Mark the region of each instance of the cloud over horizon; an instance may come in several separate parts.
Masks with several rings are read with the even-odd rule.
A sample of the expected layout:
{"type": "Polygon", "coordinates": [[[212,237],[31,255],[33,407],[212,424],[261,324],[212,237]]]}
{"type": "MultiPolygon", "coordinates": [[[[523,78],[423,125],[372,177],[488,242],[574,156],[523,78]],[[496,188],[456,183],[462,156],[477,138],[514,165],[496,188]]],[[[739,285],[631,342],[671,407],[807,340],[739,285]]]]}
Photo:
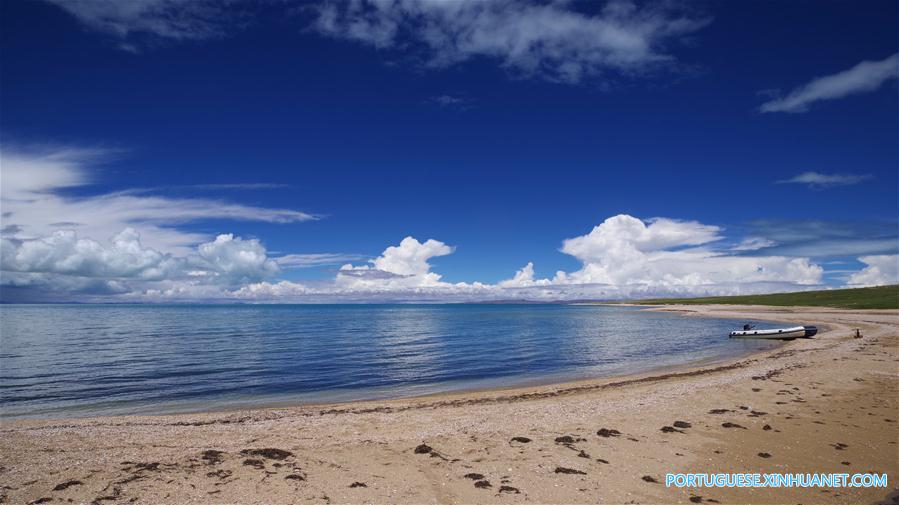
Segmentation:
{"type": "Polygon", "coordinates": [[[205,220],[225,220],[288,223],[318,220],[319,216],[301,211],[244,205],[210,198],[179,198],[147,194],[143,191],[128,190],[84,196],[64,196],[62,190],[75,187],[89,187],[95,176],[96,166],[111,152],[97,149],[79,149],[41,146],[29,148],[0,147],[0,164],[3,168],[0,190],[4,227],[11,226],[7,235],[24,239],[46,237],[62,229],[77,230],[80,235],[104,240],[129,228],[139,229],[143,242],[163,252],[186,254],[197,244],[211,239],[209,235],[178,229],[178,225],[205,220]]]}
{"type": "MultiPolygon", "coordinates": [[[[538,279],[531,261],[509,279],[493,284],[477,282],[446,282],[433,268],[432,259],[454,253],[454,248],[435,239],[421,241],[409,236],[365,264],[344,264],[331,280],[295,282],[277,279],[282,269],[258,239],[245,239],[224,233],[183,255],[162,253],[142,245],[138,231],[128,228],[103,244],[69,231],[57,231],[52,236],[33,239],[2,238],[2,285],[6,288],[21,288],[75,295],[90,295],[90,299],[130,301],[319,302],[350,301],[449,301],[623,299],[656,296],[723,295],[809,289],[820,286],[825,269],[804,257],[772,255],[747,256],[730,253],[734,248],[713,245],[725,239],[722,228],[693,221],[656,218],[645,221],[624,214],[608,218],[586,234],[563,241],[561,252],[572,255],[583,263],[580,269],[570,272],[559,271],[551,278],[538,279]]],[[[867,267],[851,276],[848,285],[872,285],[899,281],[896,276],[897,255],[859,257],[867,267]]],[[[301,253],[282,257],[303,258],[301,253]]]]}
{"type": "Polygon", "coordinates": [[[569,300],[587,298],[630,298],[643,296],[733,294],[802,289],[821,285],[825,271],[810,258],[852,254],[867,266],[850,276],[849,285],[871,285],[895,279],[896,235],[878,228],[865,231],[866,241],[858,238],[854,227],[807,223],[797,226],[759,223],[744,237],[728,237],[722,227],[701,222],[660,217],[645,220],[624,214],[609,217],[585,234],[563,240],[559,251],[580,261],[580,269],[557,272],[552,277],[538,278],[534,262],[529,262],[507,279],[496,283],[446,281],[434,269],[433,260],[455,253],[455,247],[435,239],[419,240],[409,235],[371,259],[359,254],[287,252],[272,257],[261,240],[224,232],[210,237],[187,225],[205,220],[292,223],[319,219],[316,215],[295,210],[251,206],[207,198],[175,198],[137,189],[90,195],[96,166],[111,154],[107,151],[43,146],[39,148],[0,148],[2,221],[0,228],[0,281],[4,297],[26,293],[38,299],[73,300],[83,296],[104,301],[263,301],[267,302],[408,300],[433,301],[537,300],[569,300]],[[281,279],[284,269],[343,264],[330,279],[297,282],[281,279]]]}

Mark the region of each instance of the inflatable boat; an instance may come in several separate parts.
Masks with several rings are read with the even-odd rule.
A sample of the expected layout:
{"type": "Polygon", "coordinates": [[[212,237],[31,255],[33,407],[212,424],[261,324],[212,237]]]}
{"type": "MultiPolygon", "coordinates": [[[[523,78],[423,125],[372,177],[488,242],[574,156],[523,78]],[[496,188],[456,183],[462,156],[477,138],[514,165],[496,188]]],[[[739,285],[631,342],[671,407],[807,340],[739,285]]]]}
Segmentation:
{"type": "Polygon", "coordinates": [[[774,339],[784,339],[807,338],[814,336],[817,332],[816,326],[797,326],[797,327],[774,329],[759,329],[739,330],[730,332],[729,336],[732,338],[751,338],[774,339]]]}

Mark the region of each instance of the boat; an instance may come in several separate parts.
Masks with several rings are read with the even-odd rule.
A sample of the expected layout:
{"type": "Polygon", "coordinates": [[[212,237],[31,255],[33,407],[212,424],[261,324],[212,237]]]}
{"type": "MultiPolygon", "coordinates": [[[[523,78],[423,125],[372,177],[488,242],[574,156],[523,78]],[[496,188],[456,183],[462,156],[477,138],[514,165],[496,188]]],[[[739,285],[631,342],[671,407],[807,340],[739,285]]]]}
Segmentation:
{"type": "Polygon", "coordinates": [[[751,328],[747,330],[739,330],[730,332],[729,336],[732,338],[749,338],[772,339],[784,339],[809,338],[815,335],[818,331],[815,326],[795,326],[797,327],[768,329],[757,329],[751,328]]]}

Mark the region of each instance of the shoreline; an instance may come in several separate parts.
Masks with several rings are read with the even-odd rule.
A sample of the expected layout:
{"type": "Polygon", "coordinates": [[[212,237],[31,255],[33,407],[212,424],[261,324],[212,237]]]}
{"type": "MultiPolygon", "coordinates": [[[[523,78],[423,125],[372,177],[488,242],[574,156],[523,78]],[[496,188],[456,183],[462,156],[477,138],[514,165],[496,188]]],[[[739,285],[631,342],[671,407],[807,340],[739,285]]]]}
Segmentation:
{"type": "MultiPolygon", "coordinates": [[[[293,409],[339,409],[362,404],[375,404],[379,405],[420,401],[457,400],[473,396],[488,396],[503,393],[509,396],[526,398],[533,393],[552,391],[564,394],[609,386],[609,382],[629,383],[633,379],[650,380],[655,376],[662,380],[680,372],[691,372],[700,369],[730,365],[780,350],[796,341],[781,341],[771,348],[749,350],[733,354],[693,359],[679,363],[663,365],[655,365],[641,371],[616,373],[582,378],[555,380],[551,376],[527,380],[517,384],[479,387],[467,387],[427,393],[386,397],[351,399],[343,401],[314,401],[306,402],[289,400],[242,404],[238,401],[218,407],[202,406],[191,408],[154,412],[115,413],[107,414],[16,416],[5,417],[0,414],[0,433],[4,424],[32,421],[37,422],[45,421],[52,422],[86,420],[99,422],[104,419],[117,418],[189,416],[207,414],[249,413],[259,411],[293,409]]],[[[647,311],[672,312],[682,316],[696,316],[693,311],[680,309],[669,309],[665,306],[632,304],[621,305],[642,307],[647,311]]],[[[788,323],[792,321],[772,319],[756,319],[768,322],[788,323]]],[[[818,326],[822,333],[827,330],[827,326],[818,326]]],[[[580,305],[606,305],[601,303],[580,305]]],[[[713,317],[700,314],[699,317],[713,317]]]]}
{"type": "Polygon", "coordinates": [[[44,498],[89,501],[112,496],[116,502],[133,498],[140,503],[222,502],[279,503],[308,500],[319,503],[519,502],[685,502],[696,495],[708,502],[759,502],[874,503],[896,488],[897,452],[899,311],[743,306],[655,306],[646,309],[672,311],[689,316],[736,317],[816,324],[823,329],[814,339],[800,339],[717,364],[681,364],[659,371],[535,386],[446,393],[405,398],[169,415],[3,420],[0,453],[7,462],[0,472],[8,502],[27,503],[44,498]],[[889,474],[890,489],[676,489],[643,479],[661,480],[666,472],[763,470],[775,471],[877,471],[889,474]],[[862,327],[863,339],[849,338],[851,328],[862,327]],[[70,481],[80,482],[55,491],[55,487],[70,481]],[[670,428],[676,419],[689,428],[670,428]],[[421,444],[434,449],[418,454],[421,444]],[[619,434],[602,436],[604,428],[619,434]],[[491,487],[473,485],[485,479],[491,487]]]}

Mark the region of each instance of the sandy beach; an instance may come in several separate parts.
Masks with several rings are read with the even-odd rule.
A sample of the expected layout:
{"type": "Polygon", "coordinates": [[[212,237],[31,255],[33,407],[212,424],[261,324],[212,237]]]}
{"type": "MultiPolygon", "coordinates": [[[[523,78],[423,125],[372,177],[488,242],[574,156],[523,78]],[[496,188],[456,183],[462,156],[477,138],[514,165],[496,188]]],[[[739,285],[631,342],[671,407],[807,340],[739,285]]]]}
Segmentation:
{"type": "Polygon", "coordinates": [[[137,416],[82,419],[4,421],[0,430],[0,503],[14,503],[550,503],[889,503],[899,475],[899,310],[857,311],[815,308],[716,306],[671,306],[649,310],[680,311],[687,316],[716,316],[816,324],[824,330],[813,339],[792,341],[778,349],[727,362],[631,376],[520,389],[453,394],[401,400],[167,416],[137,416]],[[889,487],[865,489],[698,489],[665,487],[664,475],[677,472],[842,473],[869,472],[889,474],[889,487]],[[853,339],[857,327],[863,338],[853,339]]]}

